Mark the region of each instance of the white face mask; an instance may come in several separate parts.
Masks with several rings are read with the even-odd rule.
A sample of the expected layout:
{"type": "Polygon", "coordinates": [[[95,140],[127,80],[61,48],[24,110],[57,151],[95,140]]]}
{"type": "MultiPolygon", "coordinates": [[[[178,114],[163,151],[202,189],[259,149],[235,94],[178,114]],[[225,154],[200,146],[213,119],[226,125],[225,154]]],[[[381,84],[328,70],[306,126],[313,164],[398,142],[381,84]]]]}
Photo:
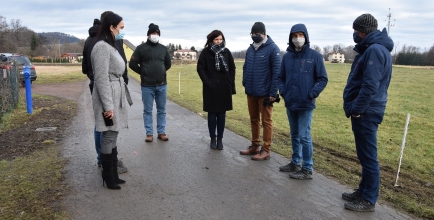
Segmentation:
{"type": "Polygon", "coordinates": [[[157,43],[159,40],[160,36],[158,35],[150,35],[150,41],[153,43],[157,43]]]}
{"type": "Polygon", "coordinates": [[[292,38],[292,42],[294,43],[295,47],[298,47],[299,48],[303,46],[305,42],[305,38],[292,38]]]}

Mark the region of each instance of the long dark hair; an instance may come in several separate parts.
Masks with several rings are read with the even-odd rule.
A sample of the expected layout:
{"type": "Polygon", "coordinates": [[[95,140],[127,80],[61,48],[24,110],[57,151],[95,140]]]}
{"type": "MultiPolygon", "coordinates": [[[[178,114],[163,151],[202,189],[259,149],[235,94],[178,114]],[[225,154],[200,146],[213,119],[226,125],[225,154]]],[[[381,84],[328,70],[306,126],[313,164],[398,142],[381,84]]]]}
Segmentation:
{"type": "Polygon", "coordinates": [[[116,48],[114,37],[112,35],[110,28],[111,25],[116,28],[119,23],[123,20],[123,18],[117,14],[113,13],[108,13],[103,19],[97,37],[97,41],[103,40],[107,42],[109,44],[116,48]]]}
{"type": "Polygon", "coordinates": [[[216,38],[221,35],[224,42],[225,42],[225,38],[223,34],[220,30],[213,30],[212,32],[207,35],[207,41],[204,47],[205,48],[211,45],[212,45],[213,40],[216,38]]]}

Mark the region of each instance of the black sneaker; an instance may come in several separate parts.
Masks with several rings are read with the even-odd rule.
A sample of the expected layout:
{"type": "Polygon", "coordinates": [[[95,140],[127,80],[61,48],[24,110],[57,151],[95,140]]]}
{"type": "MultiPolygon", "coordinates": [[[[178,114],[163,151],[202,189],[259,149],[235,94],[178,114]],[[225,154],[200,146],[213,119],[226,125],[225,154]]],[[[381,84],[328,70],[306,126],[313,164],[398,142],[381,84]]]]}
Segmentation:
{"type": "Polygon", "coordinates": [[[345,193],[347,192],[342,193],[342,198],[347,201],[350,201],[351,202],[356,200],[362,197],[361,194],[358,189],[355,189],[355,191],[351,193],[345,193]]]}
{"type": "Polygon", "coordinates": [[[291,162],[290,163],[284,166],[280,166],[279,169],[280,171],[287,172],[296,172],[301,170],[301,166],[300,165],[296,165],[291,162]]]}
{"type": "Polygon", "coordinates": [[[344,204],[345,208],[353,211],[366,212],[373,212],[375,209],[375,205],[374,205],[367,201],[362,197],[359,198],[351,202],[348,202],[344,204]]]}
{"type": "Polygon", "coordinates": [[[312,176],[312,171],[310,171],[306,169],[301,169],[301,170],[294,172],[289,173],[289,177],[296,179],[302,179],[300,180],[306,179],[310,179],[314,178],[312,176]]]}

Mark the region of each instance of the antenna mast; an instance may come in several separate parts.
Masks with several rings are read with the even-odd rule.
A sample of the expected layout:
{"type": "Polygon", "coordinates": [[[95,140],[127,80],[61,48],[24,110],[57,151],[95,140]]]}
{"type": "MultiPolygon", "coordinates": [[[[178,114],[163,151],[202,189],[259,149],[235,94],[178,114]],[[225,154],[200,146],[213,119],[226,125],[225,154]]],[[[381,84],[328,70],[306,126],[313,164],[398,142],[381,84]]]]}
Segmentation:
{"type": "MultiPolygon", "coordinates": [[[[390,35],[390,27],[393,27],[394,25],[395,24],[391,24],[391,18],[392,16],[390,12],[390,8],[389,7],[389,12],[387,16],[388,18],[388,26],[387,24],[388,28],[387,30],[389,37],[390,35]]],[[[395,21],[395,20],[396,19],[392,20],[395,21]]]]}

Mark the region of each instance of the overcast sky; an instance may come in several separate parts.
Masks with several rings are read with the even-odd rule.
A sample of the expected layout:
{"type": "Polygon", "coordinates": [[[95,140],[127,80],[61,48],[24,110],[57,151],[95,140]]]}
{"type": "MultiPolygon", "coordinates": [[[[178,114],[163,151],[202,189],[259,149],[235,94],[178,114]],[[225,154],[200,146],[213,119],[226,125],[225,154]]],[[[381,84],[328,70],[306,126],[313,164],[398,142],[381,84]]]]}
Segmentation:
{"type": "Polygon", "coordinates": [[[215,29],[221,30],[225,36],[228,48],[232,51],[237,51],[246,49],[252,41],[249,35],[254,22],[261,21],[265,24],[267,33],[282,50],[286,50],[290,30],[293,25],[299,23],[304,23],[308,29],[311,45],[317,45],[321,47],[340,43],[346,46],[353,45],[352,35],[353,31],[352,24],[355,18],[364,13],[371,13],[378,21],[378,29],[387,28],[389,9],[392,15],[390,33],[391,37],[399,49],[404,44],[419,47],[423,51],[434,45],[434,1],[423,0],[372,0],[350,1],[324,0],[299,1],[281,0],[196,0],[181,1],[157,0],[152,1],[144,0],[128,0],[124,1],[100,0],[49,1],[45,0],[20,0],[1,5],[0,15],[5,17],[9,25],[11,19],[20,19],[22,25],[36,32],[61,32],[85,39],[88,35],[88,30],[92,25],[94,18],[99,18],[102,11],[111,10],[124,18],[126,34],[125,38],[137,46],[146,39],[147,28],[151,22],[159,25],[161,32],[160,43],[166,45],[170,43],[181,44],[183,48],[193,46],[197,48],[202,48],[206,41],[206,35],[215,29]]]}

